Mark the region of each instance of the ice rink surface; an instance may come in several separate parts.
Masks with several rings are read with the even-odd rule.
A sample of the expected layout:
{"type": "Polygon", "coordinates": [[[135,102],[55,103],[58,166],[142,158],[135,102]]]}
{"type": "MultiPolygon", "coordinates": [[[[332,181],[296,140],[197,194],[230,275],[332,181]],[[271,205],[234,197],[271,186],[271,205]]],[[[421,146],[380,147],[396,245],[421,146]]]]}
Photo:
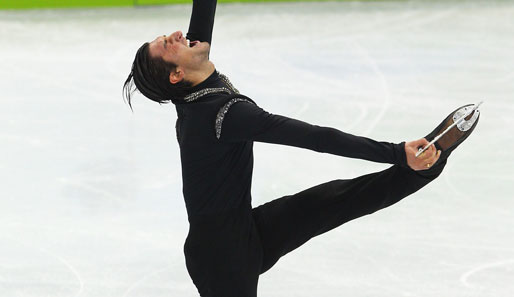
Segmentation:
{"type": "MultiPolygon", "coordinates": [[[[259,4],[218,5],[211,57],[219,71],[229,76],[237,88],[270,112],[380,140],[396,142],[420,138],[432,130],[449,112],[464,104],[484,100],[480,123],[471,137],[452,156],[442,176],[427,187],[390,208],[349,223],[315,239],[280,260],[275,267],[260,278],[259,296],[446,297],[514,297],[514,145],[512,131],[514,124],[514,1],[394,1],[382,2],[259,4]]],[[[178,30],[187,31],[191,5],[166,7],[0,12],[0,297],[125,297],[198,296],[186,270],[182,249],[188,226],[182,194],[179,155],[174,128],[176,113],[172,104],[160,106],[139,95],[134,100],[134,114],[123,101],[120,93],[136,50],[144,41],[178,30]]],[[[352,177],[387,168],[383,165],[276,145],[256,144],[253,190],[254,206],[329,180],[352,177]]]]}

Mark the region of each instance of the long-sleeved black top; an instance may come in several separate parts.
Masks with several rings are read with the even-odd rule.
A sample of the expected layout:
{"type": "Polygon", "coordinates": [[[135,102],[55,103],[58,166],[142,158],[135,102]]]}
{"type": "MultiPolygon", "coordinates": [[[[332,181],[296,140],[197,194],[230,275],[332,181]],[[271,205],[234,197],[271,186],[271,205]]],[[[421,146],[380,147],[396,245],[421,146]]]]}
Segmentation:
{"type": "MultiPolygon", "coordinates": [[[[403,143],[397,144],[375,141],[368,138],[351,135],[332,128],[313,125],[294,119],[269,113],[258,106],[254,101],[238,92],[230,83],[226,77],[215,71],[210,77],[192,89],[188,99],[176,105],[178,117],[176,128],[177,137],[180,147],[184,197],[190,221],[196,217],[206,214],[220,213],[226,210],[244,206],[251,207],[251,187],[253,167],[253,142],[255,141],[293,146],[336,155],[406,166],[406,157],[403,143]]],[[[208,0],[194,0],[190,29],[186,37],[191,40],[210,41],[216,5],[216,1],[208,0]]]]}

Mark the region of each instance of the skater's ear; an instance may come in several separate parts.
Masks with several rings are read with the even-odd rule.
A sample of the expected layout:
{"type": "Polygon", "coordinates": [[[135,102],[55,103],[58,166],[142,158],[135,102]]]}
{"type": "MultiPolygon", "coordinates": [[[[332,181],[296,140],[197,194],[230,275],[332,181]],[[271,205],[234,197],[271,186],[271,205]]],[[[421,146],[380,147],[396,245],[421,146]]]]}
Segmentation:
{"type": "Polygon", "coordinates": [[[177,66],[175,69],[170,72],[169,76],[169,80],[171,84],[176,84],[182,81],[184,78],[185,73],[184,72],[181,68],[182,67],[177,66]]]}

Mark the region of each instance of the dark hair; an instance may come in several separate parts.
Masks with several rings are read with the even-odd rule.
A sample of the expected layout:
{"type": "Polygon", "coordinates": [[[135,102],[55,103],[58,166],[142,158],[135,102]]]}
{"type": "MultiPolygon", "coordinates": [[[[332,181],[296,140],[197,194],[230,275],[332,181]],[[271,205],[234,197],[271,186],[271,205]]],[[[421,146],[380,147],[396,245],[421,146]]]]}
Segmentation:
{"type": "Polygon", "coordinates": [[[131,100],[133,94],[137,89],[146,97],[161,104],[171,102],[176,103],[182,100],[187,93],[187,91],[192,85],[190,82],[183,80],[173,85],[169,80],[169,74],[176,69],[177,65],[173,63],[165,61],[160,57],[151,57],[149,51],[149,43],[145,42],[138,50],[132,65],[131,71],[126,80],[123,87],[123,95],[132,110],[131,100]]]}

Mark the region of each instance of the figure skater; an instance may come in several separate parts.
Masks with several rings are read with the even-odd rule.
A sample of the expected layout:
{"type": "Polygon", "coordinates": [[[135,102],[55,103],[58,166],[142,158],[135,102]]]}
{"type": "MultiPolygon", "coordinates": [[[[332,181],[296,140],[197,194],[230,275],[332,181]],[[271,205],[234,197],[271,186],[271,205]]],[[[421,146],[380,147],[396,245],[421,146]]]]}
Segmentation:
{"type": "Polygon", "coordinates": [[[464,106],[453,112],[427,136],[418,140],[399,143],[380,142],[367,138],[352,135],[333,128],[314,125],[284,116],[269,113],[258,106],[255,101],[239,92],[224,75],[218,72],[209,57],[216,4],[216,0],[194,0],[188,33],[186,37],[179,31],[155,39],[142,45],[137,52],[129,75],[124,85],[124,95],[130,106],[132,95],[136,88],[146,97],[159,103],[173,102],[177,111],[176,133],[180,150],[184,198],[190,225],[184,248],[187,269],[201,297],[256,297],[259,275],[267,271],[283,256],[297,248],[312,238],[352,220],[390,206],[425,186],[441,173],[451,152],[472,132],[478,122],[478,111],[471,105],[464,106]],[[284,196],[254,208],[251,203],[251,189],[253,165],[253,145],[255,141],[292,146],[340,156],[391,164],[389,169],[351,179],[332,180],[291,195],[284,196]],[[445,135],[430,146],[428,141],[446,131],[445,135]],[[416,157],[421,147],[429,147],[422,153],[416,157]]]}

